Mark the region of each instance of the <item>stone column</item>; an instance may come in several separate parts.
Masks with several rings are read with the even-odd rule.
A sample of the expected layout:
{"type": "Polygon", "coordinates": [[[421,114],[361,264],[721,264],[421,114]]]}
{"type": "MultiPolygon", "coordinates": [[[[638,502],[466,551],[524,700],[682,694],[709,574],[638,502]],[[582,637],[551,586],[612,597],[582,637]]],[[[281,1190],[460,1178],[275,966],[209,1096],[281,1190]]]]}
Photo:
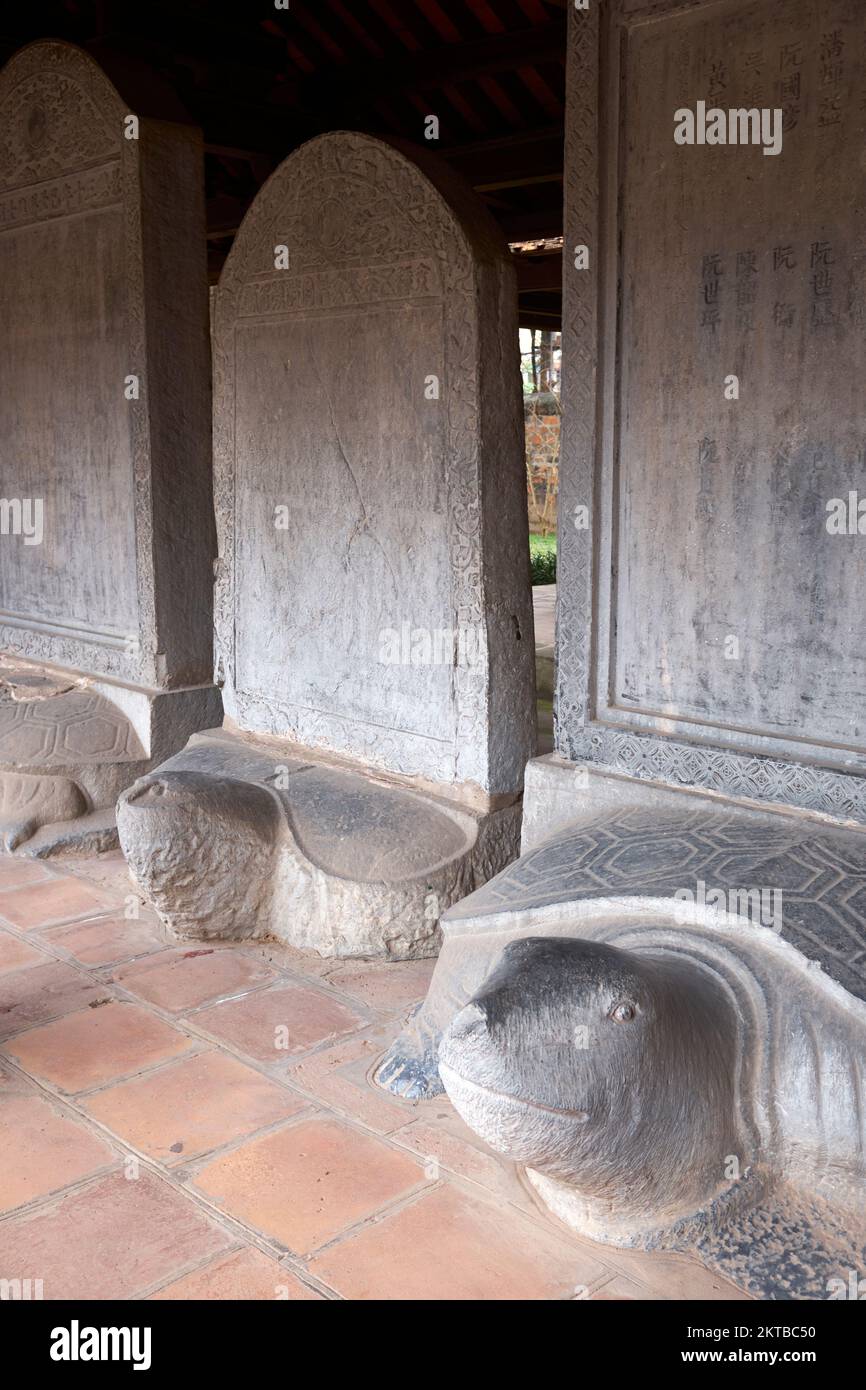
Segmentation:
{"type": "Polygon", "coordinates": [[[5,846],[39,854],[67,844],[104,846],[113,836],[113,803],[123,787],[184,744],[191,731],[219,721],[221,700],[212,683],[212,563],[215,545],[211,490],[210,390],[202,146],[198,130],[150,118],[127,104],[93,60],[75,46],[38,42],[17,53],[0,74],[0,372],[0,448],[3,460],[0,553],[0,818],[5,846]]]}

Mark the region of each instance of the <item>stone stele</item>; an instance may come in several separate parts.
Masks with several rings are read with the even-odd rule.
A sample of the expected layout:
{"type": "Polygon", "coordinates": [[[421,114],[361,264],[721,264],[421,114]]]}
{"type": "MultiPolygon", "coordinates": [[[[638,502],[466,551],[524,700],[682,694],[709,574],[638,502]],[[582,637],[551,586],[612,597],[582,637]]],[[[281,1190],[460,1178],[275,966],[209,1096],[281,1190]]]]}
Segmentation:
{"type": "Polygon", "coordinates": [[[114,803],[122,789],[184,745],[190,733],[219,719],[220,697],[212,683],[211,580],[213,555],[207,302],[201,138],[193,128],[158,120],[126,102],[93,60],[75,46],[38,41],[15,55],[0,74],[0,474],[0,842],[3,848],[38,855],[115,843],[114,803]]]}
{"type": "Polygon", "coordinates": [[[182,936],[271,936],[327,954],[412,958],[436,953],[440,913],[517,854],[523,769],[534,744],[533,630],[522,453],[515,286],[505,244],[473,195],[419,151],[412,156],[366,135],[335,133],[313,140],[288,158],[265,185],[244,220],[222,275],[215,302],[215,489],[219,546],[215,625],[227,717],[226,728],[194,737],[185,751],[126,792],[117,808],[121,842],[133,873],[165,920],[182,936]]]}
{"type": "Polygon", "coordinates": [[[554,797],[564,806],[569,763],[578,813],[587,765],[631,780],[635,803],[649,783],[701,788],[714,794],[792,806],[866,824],[866,606],[863,601],[866,452],[863,440],[862,382],[866,373],[866,286],[861,162],[866,116],[860,95],[866,82],[866,6],[846,0],[780,0],[769,7],[744,0],[709,6],[689,0],[613,0],[570,15],[565,170],[566,245],[589,247],[589,267],[578,271],[566,256],[563,314],[563,377],[559,512],[577,523],[558,528],[556,749],[560,762],[540,758],[527,778],[527,817],[534,819],[554,797]],[[676,144],[674,113],[703,101],[711,109],[781,111],[782,149],[769,157],[761,144],[676,144]]]}

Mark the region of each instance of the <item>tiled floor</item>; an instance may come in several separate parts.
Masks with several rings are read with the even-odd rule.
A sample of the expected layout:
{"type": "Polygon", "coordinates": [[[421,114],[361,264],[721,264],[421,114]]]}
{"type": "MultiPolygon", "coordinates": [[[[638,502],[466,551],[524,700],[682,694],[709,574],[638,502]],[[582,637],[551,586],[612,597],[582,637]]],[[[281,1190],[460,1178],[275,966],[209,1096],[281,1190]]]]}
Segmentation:
{"type": "Polygon", "coordinates": [[[327,961],[275,946],[175,945],[136,896],[119,853],[50,865],[0,858],[0,1278],[43,1279],[44,1297],[199,1299],[491,1299],[728,1298],[745,1296],[692,1260],[614,1250],[577,1239],[538,1208],[516,1172],[477,1142],[444,1099],[412,1105],[372,1087],[368,1075],[409,1008],[425,991],[433,963],[392,964],[327,961]]]}

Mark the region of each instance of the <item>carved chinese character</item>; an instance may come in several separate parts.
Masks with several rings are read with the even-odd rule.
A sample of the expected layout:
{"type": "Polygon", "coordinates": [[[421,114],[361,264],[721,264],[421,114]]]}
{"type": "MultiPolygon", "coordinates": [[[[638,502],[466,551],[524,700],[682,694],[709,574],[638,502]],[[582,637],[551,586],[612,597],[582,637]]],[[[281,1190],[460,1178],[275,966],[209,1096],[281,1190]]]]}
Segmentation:
{"type": "Polygon", "coordinates": [[[811,244],[811,268],[814,269],[819,266],[829,266],[835,264],[835,258],[833,257],[831,244],[827,241],[820,241],[811,244]]]}
{"type": "Polygon", "coordinates": [[[821,298],[813,303],[811,309],[811,321],[814,328],[832,327],[836,324],[837,319],[830,302],[821,298]]]}
{"type": "Polygon", "coordinates": [[[842,117],[842,92],[833,92],[823,96],[820,103],[818,121],[819,126],[824,127],[840,124],[842,117]]]}
{"type": "Polygon", "coordinates": [[[822,61],[827,61],[840,58],[844,50],[844,43],[842,39],[840,29],[823,33],[820,48],[820,54],[822,61]]]}
{"type": "Polygon", "coordinates": [[[820,268],[813,277],[813,288],[815,297],[826,297],[830,295],[832,291],[832,272],[827,268],[820,268]]]}
{"type": "Polygon", "coordinates": [[[798,41],[794,43],[784,44],[780,51],[780,71],[784,72],[793,69],[799,68],[802,63],[803,51],[803,47],[802,42],[798,41]]]}
{"type": "Polygon", "coordinates": [[[753,282],[749,280],[743,280],[737,283],[736,292],[736,302],[739,307],[754,303],[756,296],[756,288],[753,282]]]}

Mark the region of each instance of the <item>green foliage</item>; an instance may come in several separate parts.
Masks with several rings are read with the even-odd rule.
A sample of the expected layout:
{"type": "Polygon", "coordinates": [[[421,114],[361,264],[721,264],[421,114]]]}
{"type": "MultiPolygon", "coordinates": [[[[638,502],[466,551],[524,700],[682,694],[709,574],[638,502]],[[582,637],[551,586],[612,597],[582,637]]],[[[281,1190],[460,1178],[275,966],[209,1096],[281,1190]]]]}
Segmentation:
{"type": "Polygon", "coordinates": [[[533,585],[552,584],[556,582],[556,535],[540,536],[531,534],[529,538],[530,548],[530,555],[533,585]]]}

